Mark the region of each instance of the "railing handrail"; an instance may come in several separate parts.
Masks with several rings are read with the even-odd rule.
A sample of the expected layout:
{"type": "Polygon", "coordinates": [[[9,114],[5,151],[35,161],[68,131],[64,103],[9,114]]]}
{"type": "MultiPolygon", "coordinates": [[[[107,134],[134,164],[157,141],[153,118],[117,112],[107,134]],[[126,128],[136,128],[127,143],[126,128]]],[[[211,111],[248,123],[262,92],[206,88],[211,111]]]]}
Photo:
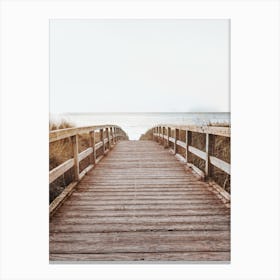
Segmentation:
{"type": "Polygon", "coordinates": [[[63,139],[79,134],[89,133],[97,130],[109,128],[113,128],[111,127],[117,128],[123,131],[124,132],[120,127],[116,125],[112,125],[106,124],[106,125],[86,126],[77,127],[61,129],[54,130],[49,132],[49,143],[63,139]]]}
{"type": "Polygon", "coordinates": [[[226,126],[219,126],[195,125],[182,125],[164,124],[159,124],[152,127],[153,128],[159,127],[163,127],[167,128],[168,127],[173,129],[188,130],[193,132],[206,133],[214,135],[222,136],[226,137],[230,137],[231,133],[231,128],[226,126]]]}
{"type": "Polygon", "coordinates": [[[191,167],[200,175],[205,178],[211,177],[210,171],[210,167],[214,166],[225,172],[226,174],[230,175],[230,163],[218,158],[213,155],[213,145],[215,136],[219,136],[230,137],[230,127],[217,126],[213,126],[183,125],[179,126],[173,125],[161,124],[156,126],[152,127],[153,139],[157,141],[166,147],[170,147],[170,142],[173,143],[173,149],[174,154],[179,156],[185,163],[191,167]],[[192,146],[192,132],[197,132],[202,133],[206,135],[205,147],[205,151],[201,150],[196,147],[192,146]],[[191,153],[205,161],[205,169],[203,170],[200,169],[193,164],[189,162],[189,153],[191,153]],[[179,140],[179,131],[181,130],[186,131],[186,140],[184,141],[179,140]],[[184,157],[177,153],[178,149],[178,146],[182,147],[185,151],[185,157],[184,157]],[[175,130],[173,138],[171,135],[171,129],[175,130]]]}
{"type": "Polygon", "coordinates": [[[56,167],[49,171],[49,185],[72,168],[74,169],[74,180],[66,187],[62,193],[53,200],[49,207],[50,215],[52,215],[74,189],[78,183],[85,175],[89,171],[94,167],[119,140],[128,138],[127,134],[122,129],[122,128],[116,125],[100,125],[96,126],[90,126],[69,128],[50,131],[49,136],[49,143],[50,143],[68,138],[72,145],[73,157],[65,161],[56,167]],[[88,133],[90,142],[90,147],[79,153],[79,135],[88,133]],[[79,166],[81,161],[87,157],[90,157],[90,162],[82,172],[79,166]],[[99,140],[96,144],[95,132],[99,130],[99,140]],[[97,157],[97,151],[102,148],[101,156],[97,157]]]}

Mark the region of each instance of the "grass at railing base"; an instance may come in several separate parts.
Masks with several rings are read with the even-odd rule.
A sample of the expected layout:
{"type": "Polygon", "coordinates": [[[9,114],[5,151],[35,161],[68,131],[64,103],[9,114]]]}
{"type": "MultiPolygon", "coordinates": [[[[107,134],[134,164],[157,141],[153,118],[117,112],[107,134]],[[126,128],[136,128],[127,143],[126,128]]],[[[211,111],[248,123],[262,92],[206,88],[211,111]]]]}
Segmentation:
{"type": "Polygon", "coordinates": [[[141,135],[139,140],[142,140],[140,141],[145,140],[153,140],[153,129],[149,129],[148,131],[141,135]]]}
{"type": "MultiPolygon", "coordinates": [[[[70,137],[66,139],[64,139],[50,143],[49,146],[49,171],[71,158],[73,158],[73,151],[70,137]]],[[[65,188],[68,185],[73,181],[74,175],[74,170],[72,167],[71,169],[51,183],[49,187],[49,202],[51,203],[65,188]]],[[[88,134],[80,134],[79,137],[79,152],[82,152],[90,146],[90,139],[88,134]]],[[[64,120],[59,123],[49,123],[49,127],[50,131],[60,129],[75,127],[74,125],[64,120]]],[[[81,161],[79,166],[81,171],[86,168],[89,164],[89,156],[81,161]]],[[[98,142],[100,138],[99,133],[95,132],[96,142],[98,142]]]]}
{"type": "MultiPolygon", "coordinates": [[[[70,137],[49,143],[49,171],[58,166],[69,159],[73,158],[73,150],[71,141],[70,137]]],[[[74,179],[74,168],[72,168],[59,177],[53,182],[49,186],[49,202],[51,203],[74,179]]],[[[78,152],[80,153],[90,147],[90,136],[87,132],[87,134],[78,134],[78,152]]],[[[59,123],[49,123],[49,131],[60,129],[71,128],[75,126],[69,122],[63,120],[59,123]]],[[[79,162],[79,171],[80,173],[84,170],[91,164],[90,155],[85,158],[79,162]]],[[[96,159],[103,154],[103,145],[100,148],[96,150],[96,159]]],[[[99,131],[95,131],[95,143],[101,142],[100,135],[99,131]]],[[[108,141],[105,145],[105,149],[109,149],[109,144],[108,141]]],[[[127,135],[122,135],[123,139],[129,139],[127,135]]],[[[121,133],[125,134],[124,131],[121,133]]]]}

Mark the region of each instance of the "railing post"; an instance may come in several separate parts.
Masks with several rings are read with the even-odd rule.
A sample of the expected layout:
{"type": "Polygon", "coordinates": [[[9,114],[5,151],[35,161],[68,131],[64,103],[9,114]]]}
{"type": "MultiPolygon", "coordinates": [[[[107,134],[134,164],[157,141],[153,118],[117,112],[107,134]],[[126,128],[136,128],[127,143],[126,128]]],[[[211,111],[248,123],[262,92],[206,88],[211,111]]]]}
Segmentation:
{"type": "Polygon", "coordinates": [[[91,160],[92,164],[95,164],[96,162],[96,157],[95,142],[95,131],[91,131],[90,134],[90,146],[92,147],[93,151],[91,156],[91,160]]]}
{"type": "Polygon", "coordinates": [[[169,126],[167,129],[167,147],[168,149],[170,145],[169,144],[169,139],[171,136],[171,129],[169,126]]]}
{"type": "Polygon", "coordinates": [[[175,135],[174,139],[175,137],[174,144],[174,153],[176,156],[177,150],[177,141],[179,138],[179,129],[175,128],[175,135]]]}
{"type": "Polygon", "coordinates": [[[159,138],[158,133],[158,127],[156,127],[156,135],[157,133],[156,137],[156,141],[157,143],[159,138]]]}
{"type": "Polygon", "coordinates": [[[166,131],[166,127],[163,127],[163,142],[164,148],[167,148],[167,140],[165,138],[166,133],[167,135],[166,131]]]}
{"type": "MultiPolygon", "coordinates": [[[[110,145],[109,132],[109,128],[107,127],[105,128],[106,134],[105,132],[106,136],[107,140],[108,140],[108,144],[107,145],[108,149],[110,149],[110,145]]],[[[106,148],[106,143],[105,146],[106,148]]],[[[106,149],[105,150],[106,152],[106,149]]]]}
{"type": "Polygon", "coordinates": [[[112,136],[112,144],[114,145],[115,144],[114,133],[114,128],[112,127],[110,127],[110,132],[112,136]]]}
{"type": "Polygon", "coordinates": [[[103,152],[103,156],[105,153],[105,143],[104,134],[104,130],[102,129],[100,129],[100,139],[102,142],[103,152]]]}
{"type": "Polygon", "coordinates": [[[192,132],[188,130],[186,130],[186,150],[185,157],[187,164],[189,161],[189,146],[191,145],[192,139],[192,132]]]}
{"type": "Polygon", "coordinates": [[[110,151],[111,147],[111,141],[110,136],[111,138],[111,135],[110,131],[111,133],[111,128],[107,128],[107,132],[108,142],[108,148],[110,151]]]}
{"type": "Polygon", "coordinates": [[[161,136],[162,130],[161,126],[159,126],[159,127],[159,143],[161,146],[162,142],[161,136]]]}
{"type": "Polygon", "coordinates": [[[205,170],[205,177],[207,178],[211,176],[211,170],[210,155],[212,155],[214,151],[214,135],[213,135],[206,133],[206,145],[205,149],[206,153],[205,170]]]}
{"type": "Polygon", "coordinates": [[[75,181],[78,181],[79,179],[79,165],[78,152],[79,154],[78,147],[78,134],[71,136],[72,147],[73,149],[74,166],[74,177],[75,181]]]}

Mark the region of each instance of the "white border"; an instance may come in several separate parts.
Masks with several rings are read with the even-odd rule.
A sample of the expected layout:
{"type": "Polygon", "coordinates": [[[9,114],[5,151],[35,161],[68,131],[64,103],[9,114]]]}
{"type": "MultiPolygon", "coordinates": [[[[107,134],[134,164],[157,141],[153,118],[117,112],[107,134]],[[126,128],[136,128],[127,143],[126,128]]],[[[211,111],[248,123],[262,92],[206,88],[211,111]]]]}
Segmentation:
{"type": "Polygon", "coordinates": [[[141,279],[279,279],[279,174],[279,28],[279,1],[182,1],[170,2],[166,1],[140,2],[46,1],[22,1],[1,1],[1,95],[1,269],[1,279],[141,279]],[[48,69],[49,65],[48,52],[48,26],[50,18],[231,18],[231,76],[232,161],[232,260],[230,265],[181,265],[49,265],[48,260],[48,171],[48,69]]]}

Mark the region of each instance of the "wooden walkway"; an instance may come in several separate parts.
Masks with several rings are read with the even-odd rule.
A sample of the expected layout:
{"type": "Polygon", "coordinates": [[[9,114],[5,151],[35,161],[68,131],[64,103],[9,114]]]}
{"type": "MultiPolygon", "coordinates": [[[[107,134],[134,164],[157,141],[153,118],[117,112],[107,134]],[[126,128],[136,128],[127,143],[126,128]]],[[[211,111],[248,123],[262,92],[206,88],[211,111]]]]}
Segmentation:
{"type": "Polygon", "coordinates": [[[95,168],[90,171],[78,185],[77,189],[55,213],[50,222],[50,261],[144,261],[230,261],[230,211],[223,203],[209,188],[208,184],[198,180],[190,171],[186,171],[184,166],[171,154],[153,141],[120,141],[114,148],[95,168]]]}

